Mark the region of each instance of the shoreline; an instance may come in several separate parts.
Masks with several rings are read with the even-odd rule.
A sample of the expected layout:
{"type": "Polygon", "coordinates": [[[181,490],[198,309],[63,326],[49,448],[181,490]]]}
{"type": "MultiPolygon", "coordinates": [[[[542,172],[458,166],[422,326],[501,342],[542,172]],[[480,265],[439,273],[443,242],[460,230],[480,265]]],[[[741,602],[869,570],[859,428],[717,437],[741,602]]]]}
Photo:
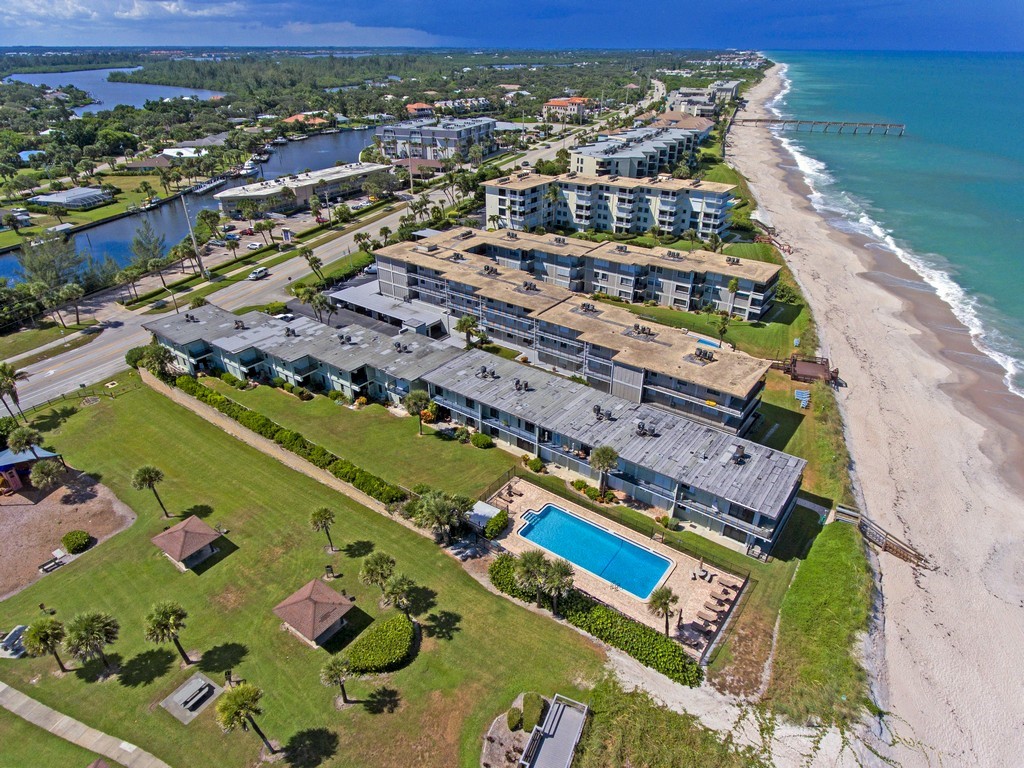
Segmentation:
{"type": "MultiPolygon", "coordinates": [[[[837,230],[809,203],[810,190],[793,158],[777,138],[763,129],[733,126],[729,160],[746,176],[762,214],[794,248],[786,259],[818,320],[821,343],[849,386],[838,391],[857,495],[867,515],[926,554],[934,570],[919,571],[885,553],[874,559],[878,594],[867,662],[877,704],[894,715],[886,720],[889,734],[862,734],[874,750],[906,766],[950,761],[954,764],[1013,764],[1021,746],[1014,725],[1024,719],[1024,703],[992,702],[994,692],[1021,687],[1024,678],[1014,651],[1024,630],[1024,517],[1019,499],[1024,487],[1024,402],[1008,390],[1002,367],[975,347],[968,330],[924,280],[895,254],[869,238],[837,230]]],[[[784,85],[777,64],[750,93],[744,115],[761,116],[784,85]]]]}

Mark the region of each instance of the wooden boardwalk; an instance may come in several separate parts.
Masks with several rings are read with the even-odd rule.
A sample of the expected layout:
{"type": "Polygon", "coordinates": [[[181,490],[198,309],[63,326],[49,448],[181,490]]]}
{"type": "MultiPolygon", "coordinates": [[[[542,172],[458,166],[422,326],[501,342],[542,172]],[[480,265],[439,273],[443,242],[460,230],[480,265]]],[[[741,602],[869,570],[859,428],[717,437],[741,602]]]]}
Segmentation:
{"type": "Polygon", "coordinates": [[[799,132],[833,133],[842,134],[846,131],[855,135],[859,133],[903,136],[906,129],[905,124],[889,123],[787,119],[777,118],[734,118],[731,124],[740,126],[745,125],[753,126],[776,127],[782,130],[793,130],[799,132]]]}
{"type": "Polygon", "coordinates": [[[880,526],[866,518],[858,511],[841,506],[837,506],[835,512],[835,520],[858,526],[864,538],[884,551],[892,554],[918,567],[928,567],[927,558],[905,542],[890,534],[880,526]]]}

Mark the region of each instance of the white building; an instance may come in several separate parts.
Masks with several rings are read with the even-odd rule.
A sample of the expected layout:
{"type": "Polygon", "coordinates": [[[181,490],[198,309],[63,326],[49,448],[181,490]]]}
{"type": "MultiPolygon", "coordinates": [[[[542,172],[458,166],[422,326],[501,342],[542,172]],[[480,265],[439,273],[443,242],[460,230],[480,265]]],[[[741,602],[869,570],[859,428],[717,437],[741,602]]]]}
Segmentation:
{"type": "Polygon", "coordinates": [[[324,202],[329,204],[360,191],[366,180],[371,177],[390,173],[390,166],[370,163],[353,163],[343,165],[246,185],[226,190],[213,196],[220,202],[221,210],[228,215],[235,215],[244,201],[253,201],[267,212],[280,212],[293,210],[307,205],[314,193],[324,202]]]}
{"type": "Polygon", "coordinates": [[[569,169],[583,175],[614,175],[636,178],[654,176],[661,172],[670,171],[696,147],[699,139],[698,132],[684,129],[661,127],[643,127],[599,137],[595,143],[578,146],[570,150],[569,169]]]}
{"type": "Polygon", "coordinates": [[[443,160],[458,152],[465,158],[473,145],[481,145],[485,156],[492,154],[496,146],[494,141],[495,119],[487,117],[474,118],[428,119],[407,121],[379,126],[375,132],[375,138],[379,140],[382,152],[390,159],[406,159],[443,160]]]}

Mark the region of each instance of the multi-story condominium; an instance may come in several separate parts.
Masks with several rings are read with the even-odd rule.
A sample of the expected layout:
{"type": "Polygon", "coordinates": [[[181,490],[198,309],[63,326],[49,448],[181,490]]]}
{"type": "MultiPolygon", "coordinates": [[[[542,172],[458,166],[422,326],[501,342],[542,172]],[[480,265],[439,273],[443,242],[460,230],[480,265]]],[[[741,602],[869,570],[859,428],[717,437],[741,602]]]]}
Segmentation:
{"type": "MultiPolygon", "coordinates": [[[[673,328],[645,326],[629,310],[606,304],[596,304],[576,292],[588,286],[626,286],[646,293],[651,266],[631,263],[627,260],[587,256],[594,245],[569,239],[532,251],[518,248],[517,238],[505,240],[468,230],[460,233],[446,233],[415,243],[398,243],[375,251],[381,296],[404,301],[430,303],[456,317],[471,314],[490,338],[535,351],[539,361],[585,379],[594,388],[636,402],[649,402],[735,433],[743,433],[752,425],[769,363],[673,328]],[[531,280],[535,273],[547,275],[550,282],[531,280]],[[542,259],[533,258],[542,249],[542,259]]],[[[682,264],[668,281],[655,271],[653,295],[674,294],[685,296],[699,291],[691,268],[682,264]]]]}
{"type": "Polygon", "coordinates": [[[715,182],[675,179],[669,176],[650,178],[627,178],[619,176],[589,176],[571,172],[556,177],[522,172],[485,183],[487,220],[497,216],[499,226],[515,230],[527,230],[539,227],[580,231],[592,229],[620,233],[644,233],[656,226],[662,233],[680,236],[690,229],[695,230],[701,239],[707,239],[711,234],[724,235],[729,226],[735,186],[715,182]]]}
{"type": "Polygon", "coordinates": [[[717,101],[731,101],[738,98],[739,89],[742,84],[741,81],[735,80],[730,81],[717,81],[711,84],[708,88],[708,93],[717,101]]]}
{"type": "Polygon", "coordinates": [[[542,113],[545,120],[556,122],[583,122],[590,99],[574,96],[553,98],[545,103],[542,108],[542,113]]]}
{"type": "Polygon", "coordinates": [[[599,479],[588,461],[593,448],[609,445],[620,455],[616,467],[608,473],[609,486],[692,524],[699,532],[717,534],[749,554],[769,553],[794,506],[805,462],[674,413],[575,382],[480,351],[465,352],[448,343],[413,334],[390,335],[354,323],[339,330],[303,317],[287,323],[256,311],[237,316],[210,304],[182,314],[160,317],[143,325],[172,353],[177,368],[192,373],[225,370],[240,378],[265,379],[280,377],[295,385],[342,391],[347,395],[397,403],[412,389],[425,389],[450,416],[511,445],[590,478],[599,479]]]}
{"type": "Polygon", "coordinates": [[[313,195],[317,195],[322,201],[331,203],[359,192],[368,178],[390,173],[390,166],[370,163],[353,163],[322,169],[228,189],[213,196],[219,201],[221,210],[228,216],[238,215],[240,205],[246,201],[256,202],[264,211],[281,212],[306,206],[313,195]]]}
{"type": "Polygon", "coordinates": [[[478,350],[448,361],[422,377],[433,399],[450,413],[452,418],[559,466],[597,480],[599,474],[590,466],[590,451],[599,446],[612,446],[619,455],[617,466],[607,474],[609,486],[692,524],[700,530],[713,532],[740,544],[750,554],[770,552],[795,504],[806,461],[697,423],[677,414],[623,399],[478,350]]]}
{"type": "Polygon", "coordinates": [[[402,159],[411,158],[440,161],[450,157],[458,152],[465,158],[473,145],[482,146],[485,156],[495,151],[494,129],[497,122],[492,118],[476,117],[477,118],[423,119],[379,126],[374,133],[379,142],[382,152],[390,159],[402,159]]]}
{"type": "Polygon", "coordinates": [[[694,149],[698,140],[697,133],[689,130],[661,127],[642,127],[599,137],[596,143],[576,147],[570,150],[569,169],[582,175],[591,176],[615,175],[632,178],[654,177],[663,172],[670,171],[694,149]]]}

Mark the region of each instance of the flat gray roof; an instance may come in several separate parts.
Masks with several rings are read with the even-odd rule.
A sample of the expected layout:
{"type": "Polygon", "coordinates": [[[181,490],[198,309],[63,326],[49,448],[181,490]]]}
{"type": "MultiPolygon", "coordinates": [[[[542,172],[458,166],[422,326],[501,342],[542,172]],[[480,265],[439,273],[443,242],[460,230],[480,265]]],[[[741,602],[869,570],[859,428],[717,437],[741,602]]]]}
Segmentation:
{"type": "Polygon", "coordinates": [[[681,142],[696,136],[697,132],[689,129],[662,127],[645,127],[625,131],[601,137],[594,143],[575,147],[570,151],[575,154],[597,157],[643,157],[644,150],[655,151],[669,142],[681,142]]]}
{"type": "Polygon", "coordinates": [[[234,324],[240,317],[215,305],[209,304],[194,309],[185,310],[178,314],[168,314],[144,323],[142,327],[178,345],[186,345],[199,340],[211,341],[222,336],[235,332],[234,324]]]}
{"type": "Polygon", "coordinates": [[[581,736],[586,720],[588,709],[585,705],[556,695],[550,705],[544,721],[533,733],[530,742],[519,764],[527,768],[569,768],[573,760],[576,746],[581,736]]]}
{"type": "Polygon", "coordinates": [[[611,445],[622,459],[693,487],[707,491],[775,520],[780,516],[806,465],[804,460],[696,422],[682,415],[647,404],[635,403],[550,374],[538,369],[477,350],[465,353],[423,376],[425,381],[530,421],[586,446],[611,445]],[[733,463],[734,446],[743,446],[745,457],[743,464],[733,463]],[[482,365],[497,372],[498,378],[481,378],[477,375],[482,365]],[[515,391],[514,379],[529,381],[529,392],[515,391]],[[612,419],[597,420],[593,407],[612,412],[612,419]],[[636,433],[640,421],[656,436],[641,436],[636,433]]]}
{"type": "Polygon", "coordinates": [[[403,326],[414,329],[443,320],[444,310],[436,308],[432,310],[423,304],[415,304],[379,294],[379,282],[376,280],[329,293],[328,296],[337,303],[350,304],[379,313],[402,322],[403,326]]]}

